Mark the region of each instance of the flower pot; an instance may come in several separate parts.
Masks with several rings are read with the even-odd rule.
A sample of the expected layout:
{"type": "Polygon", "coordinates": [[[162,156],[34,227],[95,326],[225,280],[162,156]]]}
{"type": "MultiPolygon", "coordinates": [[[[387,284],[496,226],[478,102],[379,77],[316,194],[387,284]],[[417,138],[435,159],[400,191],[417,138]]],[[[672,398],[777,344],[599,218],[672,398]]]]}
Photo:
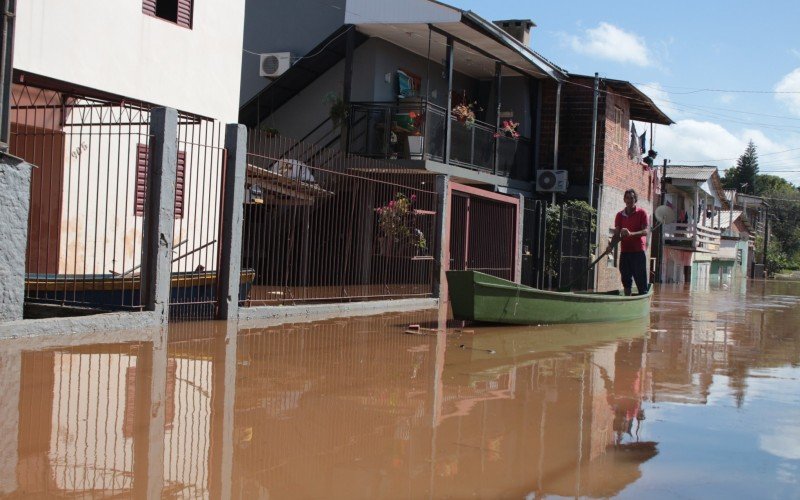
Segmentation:
{"type": "Polygon", "coordinates": [[[416,160],[421,160],[423,156],[424,136],[407,136],[408,143],[409,155],[409,159],[416,160]]]}

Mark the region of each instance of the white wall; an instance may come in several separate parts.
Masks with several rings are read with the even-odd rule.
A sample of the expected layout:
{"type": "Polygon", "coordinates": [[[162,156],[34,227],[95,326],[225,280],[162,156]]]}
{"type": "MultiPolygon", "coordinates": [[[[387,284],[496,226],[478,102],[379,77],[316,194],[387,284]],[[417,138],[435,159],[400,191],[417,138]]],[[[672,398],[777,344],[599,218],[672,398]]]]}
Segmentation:
{"type": "Polygon", "coordinates": [[[18,3],[15,39],[14,68],[88,87],[229,122],[235,122],[238,116],[244,12],[244,0],[195,0],[193,17],[193,29],[189,29],[143,14],[141,0],[26,0],[18,3]]]}

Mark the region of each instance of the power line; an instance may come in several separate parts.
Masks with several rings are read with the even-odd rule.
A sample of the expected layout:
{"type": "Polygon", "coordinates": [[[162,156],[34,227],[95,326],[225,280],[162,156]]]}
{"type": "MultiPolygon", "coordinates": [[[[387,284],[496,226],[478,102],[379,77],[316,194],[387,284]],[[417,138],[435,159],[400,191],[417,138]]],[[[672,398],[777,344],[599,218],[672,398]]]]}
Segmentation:
{"type": "MultiPolygon", "coordinates": [[[[762,94],[800,94],[800,91],[776,91],[754,90],[729,90],[723,89],[701,88],[684,87],[663,85],[662,87],[687,89],[687,92],[671,92],[663,90],[666,93],[678,95],[683,95],[694,94],[703,92],[726,93],[762,94]]],[[[634,83],[637,85],[647,86],[652,88],[656,88],[655,86],[642,83],[634,83]]]]}

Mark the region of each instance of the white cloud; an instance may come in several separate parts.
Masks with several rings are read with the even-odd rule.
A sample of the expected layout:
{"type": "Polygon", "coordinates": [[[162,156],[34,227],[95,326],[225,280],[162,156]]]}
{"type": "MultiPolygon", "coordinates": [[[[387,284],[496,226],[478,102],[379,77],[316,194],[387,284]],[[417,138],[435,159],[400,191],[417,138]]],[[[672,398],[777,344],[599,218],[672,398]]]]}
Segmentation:
{"type": "Polygon", "coordinates": [[[629,63],[640,66],[649,66],[653,64],[650,53],[643,38],[633,33],[627,32],[609,23],[601,22],[597,27],[587,29],[579,36],[568,35],[564,36],[566,42],[576,52],[603,59],[624,63],[629,63]]]}
{"type": "Polygon", "coordinates": [[[639,85],[638,88],[649,97],[653,100],[656,105],[673,120],[676,120],[679,112],[671,101],[668,92],[664,90],[662,86],[659,83],[653,82],[639,85]]]}
{"type": "Polygon", "coordinates": [[[791,112],[800,116],[800,68],[798,68],[793,71],[782,78],[775,88],[775,92],[795,92],[794,94],[790,93],[776,94],[776,98],[788,105],[791,112]]]}
{"type": "Polygon", "coordinates": [[[700,165],[705,164],[717,166],[722,171],[734,165],[737,159],[744,151],[749,141],[753,139],[758,151],[761,172],[783,177],[796,185],[800,183],[800,172],[787,172],[800,169],[800,151],[785,151],[799,147],[798,139],[788,137],[783,140],[774,140],[759,130],[749,129],[733,132],[716,123],[689,119],[684,119],[669,127],[657,126],[655,133],[655,148],[659,153],[659,159],[667,158],[674,164],[700,165]]]}

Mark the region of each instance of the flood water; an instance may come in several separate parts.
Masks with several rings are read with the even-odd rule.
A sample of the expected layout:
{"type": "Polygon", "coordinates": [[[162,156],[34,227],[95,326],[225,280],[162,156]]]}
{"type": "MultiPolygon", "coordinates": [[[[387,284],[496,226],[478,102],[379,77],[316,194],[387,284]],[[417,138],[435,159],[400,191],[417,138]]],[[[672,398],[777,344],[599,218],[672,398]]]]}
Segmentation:
{"type": "Polygon", "coordinates": [[[174,323],[168,332],[125,332],[65,339],[20,339],[0,342],[0,494],[15,497],[143,497],[276,499],[281,498],[540,498],[567,497],[676,498],[800,498],[800,283],[754,283],[745,292],[739,287],[707,291],[662,287],[655,296],[650,320],[613,324],[513,327],[442,324],[437,311],[387,315],[281,326],[240,328],[212,323],[174,323]]]}

